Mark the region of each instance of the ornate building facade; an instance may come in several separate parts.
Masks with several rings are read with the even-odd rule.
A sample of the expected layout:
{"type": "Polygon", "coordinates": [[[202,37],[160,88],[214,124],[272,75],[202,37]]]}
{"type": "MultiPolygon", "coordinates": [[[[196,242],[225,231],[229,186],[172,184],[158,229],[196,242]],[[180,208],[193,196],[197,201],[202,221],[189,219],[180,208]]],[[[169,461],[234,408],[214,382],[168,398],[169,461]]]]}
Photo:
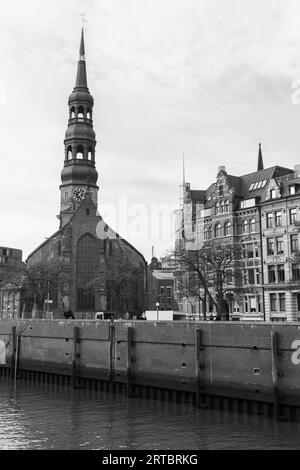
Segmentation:
{"type": "MultiPolygon", "coordinates": [[[[9,284],[1,284],[0,293],[0,318],[12,318],[19,317],[21,313],[22,305],[20,293],[14,286],[9,284]]],[[[11,248],[5,247],[0,247],[0,281],[5,278],[9,270],[13,270],[17,268],[22,265],[22,251],[18,249],[11,248]]]]}
{"type": "Polygon", "coordinates": [[[93,112],[94,100],[88,88],[84,39],[84,32],[82,32],[76,81],[74,89],[68,100],[68,125],[64,142],[65,149],[63,169],[61,175],[60,197],[59,230],[28,256],[27,264],[31,264],[45,260],[63,260],[68,266],[68,280],[63,290],[51,294],[51,315],[61,318],[63,311],[72,309],[76,317],[93,318],[97,311],[112,313],[117,316],[125,312],[132,316],[139,317],[146,308],[147,296],[147,264],[142,254],[107,225],[98,212],[98,176],[95,157],[96,139],[93,127],[93,112]]]}
{"type": "MultiPolygon", "coordinates": [[[[239,268],[226,288],[226,299],[229,306],[231,319],[275,320],[300,321],[300,265],[297,258],[300,244],[300,165],[295,166],[294,170],[278,166],[264,169],[261,146],[260,144],[257,171],[248,175],[238,176],[229,175],[224,167],[219,168],[216,181],[205,190],[192,190],[189,183],[183,183],[181,208],[176,213],[176,249],[198,250],[207,242],[228,243],[238,247],[241,255],[238,261],[239,268]]],[[[192,298],[184,297],[181,301],[181,308],[184,312],[201,315],[204,306],[192,298]]],[[[207,305],[207,311],[213,313],[213,305],[207,305]]]]}

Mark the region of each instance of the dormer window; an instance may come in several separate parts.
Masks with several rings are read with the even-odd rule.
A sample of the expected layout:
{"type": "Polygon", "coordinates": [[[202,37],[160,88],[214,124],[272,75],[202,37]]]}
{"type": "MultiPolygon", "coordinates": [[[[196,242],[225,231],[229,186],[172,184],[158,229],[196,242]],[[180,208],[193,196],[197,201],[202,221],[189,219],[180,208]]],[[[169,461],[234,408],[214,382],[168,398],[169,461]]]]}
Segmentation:
{"type": "Polygon", "coordinates": [[[223,185],[219,185],[219,195],[222,196],[224,192],[224,188],[223,185]]]}
{"type": "Polygon", "coordinates": [[[290,187],[289,185],[289,195],[295,195],[295,185],[291,185],[290,187]]]}
{"type": "Polygon", "coordinates": [[[270,199],[275,199],[276,197],[276,190],[275,189],[271,189],[270,192],[270,199]]]}

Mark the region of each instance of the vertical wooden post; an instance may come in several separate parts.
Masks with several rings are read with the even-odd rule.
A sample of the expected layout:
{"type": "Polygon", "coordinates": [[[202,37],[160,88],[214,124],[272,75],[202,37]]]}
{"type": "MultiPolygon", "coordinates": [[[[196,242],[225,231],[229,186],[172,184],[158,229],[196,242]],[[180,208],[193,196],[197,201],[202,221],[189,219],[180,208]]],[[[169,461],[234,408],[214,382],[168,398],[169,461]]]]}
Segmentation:
{"type": "Polygon", "coordinates": [[[275,331],[271,331],[271,343],[272,365],[272,369],[273,391],[273,405],[274,403],[273,415],[274,419],[278,420],[279,418],[278,392],[278,378],[277,357],[277,332],[275,331]]]}
{"type": "Polygon", "coordinates": [[[11,357],[11,363],[10,376],[11,380],[14,380],[15,367],[16,357],[16,341],[17,333],[16,334],[17,328],[18,327],[14,326],[12,328],[12,338],[11,357]]]}
{"type": "Polygon", "coordinates": [[[201,329],[196,329],[195,336],[195,367],[196,389],[196,406],[198,409],[201,405],[201,371],[200,367],[201,355],[201,329]]]}
{"type": "Polygon", "coordinates": [[[132,351],[133,331],[133,327],[128,327],[127,332],[127,394],[130,398],[131,394],[131,378],[132,380],[131,373],[132,351]]]}
{"type": "Polygon", "coordinates": [[[74,327],[73,330],[73,371],[72,380],[73,388],[79,388],[79,384],[80,364],[80,354],[79,350],[80,338],[80,331],[79,327],[74,327]]]}
{"type": "Polygon", "coordinates": [[[112,320],[110,324],[109,335],[110,344],[109,361],[109,380],[110,382],[114,382],[115,368],[115,363],[114,365],[115,357],[115,327],[114,320],[112,320]]]}
{"type": "Polygon", "coordinates": [[[15,358],[14,376],[14,381],[16,382],[18,371],[19,362],[20,352],[20,346],[21,336],[20,334],[16,334],[16,341],[15,358]]]}

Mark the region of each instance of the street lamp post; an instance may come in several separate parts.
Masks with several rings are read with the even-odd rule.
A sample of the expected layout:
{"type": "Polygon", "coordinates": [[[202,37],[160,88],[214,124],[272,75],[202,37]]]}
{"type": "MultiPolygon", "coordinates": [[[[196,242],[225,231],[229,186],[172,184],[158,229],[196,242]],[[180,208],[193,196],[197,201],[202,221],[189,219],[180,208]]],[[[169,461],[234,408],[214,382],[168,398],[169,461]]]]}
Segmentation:
{"type": "Polygon", "coordinates": [[[157,315],[157,322],[159,319],[159,306],[160,306],[159,302],[156,303],[157,315]]]}

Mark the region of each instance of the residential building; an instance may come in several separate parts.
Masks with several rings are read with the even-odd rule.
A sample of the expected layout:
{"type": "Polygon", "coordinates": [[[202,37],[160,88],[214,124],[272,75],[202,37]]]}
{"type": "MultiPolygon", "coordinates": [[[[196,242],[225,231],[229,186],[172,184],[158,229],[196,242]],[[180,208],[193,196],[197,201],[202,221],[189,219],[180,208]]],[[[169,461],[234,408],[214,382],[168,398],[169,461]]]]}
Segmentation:
{"type": "Polygon", "coordinates": [[[22,301],[21,303],[20,293],[14,286],[8,283],[4,283],[5,278],[9,272],[19,268],[22,264],[22,251],[18,249],[11,248],[5,247],[0,247],[0,280],[3,284],[0,289],[0,318],[12,318],[21,316],[22,301]]]}
{"type": "MultiPolygon", "coordinates": [[[[189,183],[183,182],[181,207],[176,213],[176,249],[196,250],[202,248],[206,242],[229,244],[239,248],[240,256],[233,267],[232,279],[226,287],[226,297],[231,319],[277,320],[300,321],[300,264],[296,255],[299,249],[300,238],[300,164],[291,169],[279,166],[264,169],[263,164],[262,151],[260,143],[257,171],[246,175],[238,176],[229,175],[224,166],[219,167],[216,181],[204,190],[192,190],[189,183]]],[[[181,296],[180,307],[187,313],[194,313],[201,318],[204,303],[181,296]]],[[[208,302],[206,312],[213,313],[215,307],[208,302]]]]}

